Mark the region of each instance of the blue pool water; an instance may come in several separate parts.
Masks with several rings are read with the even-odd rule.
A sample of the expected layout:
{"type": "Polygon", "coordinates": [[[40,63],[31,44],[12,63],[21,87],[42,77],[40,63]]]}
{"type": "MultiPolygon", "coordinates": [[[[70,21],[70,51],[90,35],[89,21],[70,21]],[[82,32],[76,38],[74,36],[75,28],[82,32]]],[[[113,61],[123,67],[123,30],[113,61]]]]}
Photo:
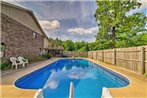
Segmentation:
{"type": "Polygon", "coordinates": [[[69,90],[70,82],[73,82],[74,86],[74,98],[100,98],[101,96],[102,91],[102,87],[112,88],[116,88],[126,86],[129,84],[129,80],[123,76],[118,74],[99,65],[97,65],[87,60],[81,59],[61,59],[51,64],[33,72],[22,77],[17,80],[16,79],[15,86],[16,86],[20,88],[27,89],[43,89],[43,94],[44,98],[68,98],[69,94],[69,90]]]}

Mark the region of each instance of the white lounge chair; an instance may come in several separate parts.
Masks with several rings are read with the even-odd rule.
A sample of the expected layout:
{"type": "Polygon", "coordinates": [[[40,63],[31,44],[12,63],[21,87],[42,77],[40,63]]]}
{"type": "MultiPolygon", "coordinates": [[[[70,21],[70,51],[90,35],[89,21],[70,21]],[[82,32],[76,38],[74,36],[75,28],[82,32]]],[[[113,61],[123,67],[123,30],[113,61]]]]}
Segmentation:
{"type": "Polygon", "coordinates": [[[23,64],[23,67],[25,67],[25,65],[28,65],[28,60],[23,58],[24,57],[19,56],[18,59],[20,62],[21,63],[23,64]]]}
{"type": "Polygon", "coordinates": [[[18,61],[18,59],[14,57],[10,57],[10,61],[12,62],[11,70],[15,65],[16,70],[18,67],[18,66],[22,64],[22,63],[18,61]]]}

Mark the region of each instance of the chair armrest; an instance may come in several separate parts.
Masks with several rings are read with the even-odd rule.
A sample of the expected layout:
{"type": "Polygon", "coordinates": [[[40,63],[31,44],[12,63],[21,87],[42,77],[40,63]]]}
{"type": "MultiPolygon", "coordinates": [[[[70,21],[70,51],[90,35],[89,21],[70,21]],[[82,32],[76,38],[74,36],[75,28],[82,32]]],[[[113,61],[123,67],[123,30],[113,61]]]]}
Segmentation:
{"type": "Polygon", "coordinates": [[[28,62],[28,59],[23,59],[27,62],[28,62]]]}

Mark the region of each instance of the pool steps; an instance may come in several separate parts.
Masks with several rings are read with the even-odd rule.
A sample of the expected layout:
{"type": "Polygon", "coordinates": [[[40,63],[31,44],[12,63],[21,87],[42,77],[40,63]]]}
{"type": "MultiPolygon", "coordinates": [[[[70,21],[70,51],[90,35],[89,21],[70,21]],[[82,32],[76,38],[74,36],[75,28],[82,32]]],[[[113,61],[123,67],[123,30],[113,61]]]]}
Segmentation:
{"type": "MultiPolygon", "coordinates": [[[[110,93],[108,89],[105,87],[103,87],[102,92],[102,94],[101,98],[113,98],[110,93]]],[[[70,82],[70,89],[69,94],[69,98],[74,98],[74,86],[73,82],[70,82]]],[[[36,93],[34,97],[35,98],[43,98],[43,96],[42,89],[39,89],[36,93]]]]}
{"type": "MultiPolygon", "coordinates": [[[[74,86],[73,82],[70,82],[70,87],[69,94],[69,98],[74,98],[74,86]]],[[[41,89],[37,90],[37,92],[35,94],[34,98],[43,98],[43,96],[42,89],[41,89]]]]}
{"type": "Polygon", "coordinates": [[[70,89],[69,94],[69,98],[74,98],[74,86],[73,82],[70,82],[70,89]]]}
{"type": "Polygon", "coordinates": [[[108,89],[109,88],[103,87],[102,91],[102,95],[101,98],[113,98],[110,93],[108,89]]]}
{"type": "Polygon", "coordinates": [[[38,89],[40,90],[36,90],[38,91],[36,92],[34,97],[32,98],[43,98],[43,96],[42,89],[38,89]]]}

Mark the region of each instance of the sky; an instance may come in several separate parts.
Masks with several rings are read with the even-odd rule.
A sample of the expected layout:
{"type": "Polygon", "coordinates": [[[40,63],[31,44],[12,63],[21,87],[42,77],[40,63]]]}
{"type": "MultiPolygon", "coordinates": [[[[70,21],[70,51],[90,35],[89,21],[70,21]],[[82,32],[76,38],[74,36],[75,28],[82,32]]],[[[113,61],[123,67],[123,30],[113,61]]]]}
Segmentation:
{"type": "MultiPolygon", "coordinates": [[[[56,0],[52,1],[50,0],[42,1],[34,0],[30,1],[26,0],[5,0],[5,1],[28,9],[33,11],[37,18],[40,24],[48,37],[55,38],[53,39],[58,38],[62,40],[66,40],[69,39],[75,42],[75,41],[79,41],[94,42],[95,40],[95,35],[97,34],[98,30],[97,22],[95,21],[94,14],[97,7],[96,2],[93,0],[70,0],[66,1],[56,0]]],[[[146,14],[147,17],[147,1],[143,0],[140,0],[143,4],[140,9],[135,10],[128,13],[129,15],[138,12],[142,12],[146,14]]]]}

